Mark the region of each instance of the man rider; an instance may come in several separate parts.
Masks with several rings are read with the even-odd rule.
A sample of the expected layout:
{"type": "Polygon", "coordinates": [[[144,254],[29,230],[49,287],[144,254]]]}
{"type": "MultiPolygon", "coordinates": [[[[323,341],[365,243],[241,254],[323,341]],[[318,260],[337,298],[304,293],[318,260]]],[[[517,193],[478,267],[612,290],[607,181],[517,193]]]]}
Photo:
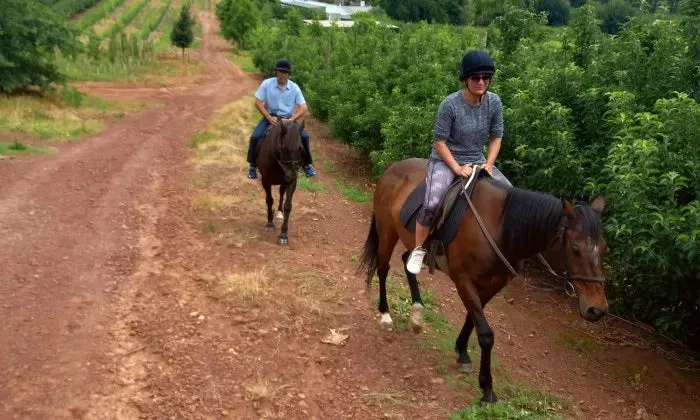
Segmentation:
{"type": "MultiPolygon", "coordinates": [[[[258,142],[262,140],[269,126],[278,122],[299,122],[305,115],[308,109],[303,95],[298,85],[289,79],[292,68],[291,63],[285,59],[279,59],[274,66],[276,77],[268,78],[261,83],[255,95],[256,99],[255,106],[263,117],[257,125],[250,138],[247,160],[250,165],[248,176],[251,179],[257,179],[256,153],[258,142]]],[[[303,166],[305,172],[308,177],[316,176],[316,171],[313,167],[308,134],[305,129],[300,132],[303,147],[305,152],[303,166]]]]}

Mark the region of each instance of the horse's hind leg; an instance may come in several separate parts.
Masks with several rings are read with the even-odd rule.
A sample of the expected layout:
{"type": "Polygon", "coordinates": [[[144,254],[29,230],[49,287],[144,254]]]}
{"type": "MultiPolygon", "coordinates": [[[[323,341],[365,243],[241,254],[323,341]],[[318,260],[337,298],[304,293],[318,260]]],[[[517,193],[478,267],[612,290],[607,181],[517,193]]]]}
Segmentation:
{"type": "Polygon", "coordinates": [[[283,210],[283,206],[284,198],[286,190],[286,186],[285,185],[281,185],[279,191],[280,196],[279,201],[278,207],[275,218],[281,221],[284,217],[283,210]]]}
{"type": "Polygon", "coordinates": [[[379,288],[380,294],[378,310],[381,314],[380,325],[384,330],[392,331],[393,327],[393,321],[389,313],[389,309],[386,291],[386,283],[387,277],[390,267],[389,263],[395,246],[398,240],[398,236],[395,231],[385,232],[378,230],[379,238],[378,261],[377,273],[379,280],[379,288]]]}
{"type": "Polygon", "coordinates": [[[424,308],[416,275],[409,272],[406,268],[406,264],[411,251],[406,251],[402,256],[402,260],[404,264],[404,268],[411,293],[412,299],[412,304],[410,322],[413,332],[417,334],[421,332],[424,322],[423,316],[424,308]]]}
{"type": "Polygon", "coordinates": [[[274,230],[273,215],[272,208],[274,201],[272,196],[271,185],[264,185],[265,195],[266,193],[267,217],[267,223],[265,227],[265,232],[273,232],[274,230]]]}

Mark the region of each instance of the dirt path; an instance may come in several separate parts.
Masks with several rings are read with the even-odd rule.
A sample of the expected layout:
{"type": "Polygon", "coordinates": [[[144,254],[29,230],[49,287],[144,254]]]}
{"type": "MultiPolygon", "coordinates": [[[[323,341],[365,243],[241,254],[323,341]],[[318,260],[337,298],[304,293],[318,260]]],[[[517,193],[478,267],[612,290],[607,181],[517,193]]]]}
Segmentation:
{"type": "MultiPolygon", "coordinates": [[[[89,88],[110,97],[165,101],[166,106],[125,117],[100,134],[62,148],[55,156],[0,161],[0,228],[0,263],[3,267],[0,310],[0,386],[1,418],[134,418],[437,419],[470,404],[478,394],[475,375],[457,375],[451,348],[464,312],[448,279],[441,275],[423,278],[423,290],[432,290],[433,309],[446,315],[452,328],[436,317],[421,336],[399,329],[401,314],[394,314],[398,332],[381,332],[375,310],[376,289],[368,291],[354,271],[371,215],[368,203],[349,201],[338,189],[367,182],[367,164],[342,144],[331,139],[325,127],[311,119],[309,123],[319,174],[311,187],[321,191],[300,190],[295,196],[288,248],[281,248],[263,230],[265,211],[260,184],[246,179],[244,153],[253,118],[248,97],[259,81],[230,66],[225,56],[226,44],[217,37],[214,16],[201,13],[206,39],[199,58],[208,64],[206,76],[171,89],[94,84],[89,88]],[[322,342],[332,328],[349,336],[342,347],[322,342]],[[188,141],[210,126],[196,152],[187,147],[188,141]]],[[[615,322],[591,326],[577,319],[573,304],[560,295],[528,290],[526,281],[513,284],[486,310],[496,333],[496,383],[541,389],[560,396],[565,406],[553,414],[577,418],[700,418],[697,376],[688,375],[655,352],[620,346],[620,342],[638,344],[615,322]]],[[[395,255],[392,312],[404,307],[396,293],[404,293],[400,261],[395,255]]]]}
{"type": "MultiPolygon", "coordinates": [[[[255,83],[220,60],[207,60],[211,75],[199,85],[172,96],[165,107],[128,116],[102,133],[61,149],[60,153],[47,158],[21,158],[3,161],[0,167],[0,264],[2,268],[0,322],[0,384],[1,418],[53,418],[79,416],[87,411],[95,391],[109,374],[111,327],[117,320],[111,306],[128,282],[139,253],[137,245],[144,216],[139,210],[140,204],[152,202],[154,191],[150,186],[160,176],[183,167],[182,145],[203,127],[216,109],[226,103],[249,94],[255,83]]],[[[206,57],[217,55],[216,43],[209,43],[202,54],[206,57]]],[[[216,33],[208,18],[206,34],[210,37],[216,33]]]]}

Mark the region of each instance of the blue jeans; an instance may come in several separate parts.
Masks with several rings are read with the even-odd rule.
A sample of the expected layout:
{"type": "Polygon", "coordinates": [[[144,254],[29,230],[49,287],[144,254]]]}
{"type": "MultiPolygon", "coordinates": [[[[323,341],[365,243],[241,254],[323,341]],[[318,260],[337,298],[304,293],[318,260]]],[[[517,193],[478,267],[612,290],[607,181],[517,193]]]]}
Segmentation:
{"type": "MultiPolygon", "coordinates": [[[[247,159],[248,163],[252,166],[256,166],[257,150],[258,143],[263,139],[266,131],[270,125],[269,120],[262,118],[253,131],[250,138],[247,159]]],[[[312,159],[310,151],[310,139],[308,134],[304,128],[300,134],[303,148],[305,152],[303,157],[304,159],[304,166],[312,164],[312,159]]]]}

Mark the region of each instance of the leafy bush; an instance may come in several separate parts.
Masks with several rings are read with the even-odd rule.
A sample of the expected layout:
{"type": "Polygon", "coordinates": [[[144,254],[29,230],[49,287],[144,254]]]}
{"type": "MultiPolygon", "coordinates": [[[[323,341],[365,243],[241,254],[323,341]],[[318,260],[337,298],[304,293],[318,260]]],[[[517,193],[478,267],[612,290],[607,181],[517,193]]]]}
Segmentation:
{"type": "Polygon", "coordinates": [[[0,2],[0,63],[0,92],[9,92],[33,86],[46,89],[53,83],[62,83],[66,78],[58,71],[55,61],[54,50],[59,50],[66,54],[73,54],[79,51],[79,44],[75,38],[75,34],[60,17],[51,11],[45,6],[32,0],[17,2],[0,2]]]}
{"type": "Polygon", "coordinates": [[[548,17],[548,24],[551,26],[562,26],[568,23],[570,15],[570,4],[568,0],[536,0],[535,7],[536,12],[546,12],[548,17]]]}

